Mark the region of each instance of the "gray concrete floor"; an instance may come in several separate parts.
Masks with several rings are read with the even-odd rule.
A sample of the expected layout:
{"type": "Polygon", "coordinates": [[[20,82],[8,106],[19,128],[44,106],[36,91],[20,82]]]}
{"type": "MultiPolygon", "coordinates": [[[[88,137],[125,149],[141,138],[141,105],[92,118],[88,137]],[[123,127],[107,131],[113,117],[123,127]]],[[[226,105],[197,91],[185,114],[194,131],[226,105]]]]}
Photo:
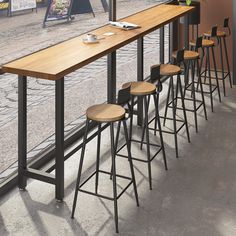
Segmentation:
{"type": "MultiPolygon", "coordinates": [[[[119,199],[119,219],[120,235],[131,236],[142,236],[146,235],[155,236],[193,236],[232,236],[236,235],[236,174],[235,170],[236,160],[235,142],[236,130],[235,122],[236,110],[236,89],[227,88],[227,95],[220,104],[215,95],[215,112],[211,113],[209,107],[209,101],[207,97],[208,111],[208,121],[204,120],[202,110],[199,114],[199,131],[197,135],[193,126],[192,115],[188,114],[190,124],[191,138],[190,144],[186,141],[185,132],[180,132],[179,139],[180,159],[175,158],[173,137],[169,135],[164,135],[169,171],[164,170],[161,153],[152,163],[153,177],[153,190],[149,191],[147,176],[147,166],[143,163],[135,162],[135,173],[137,178],[140,207],[136,207],[132,187],[119,199]]],[[[16,188],[0,199],[0,235],[109,235],[115,235],[113,216],[113,204],[114,203],[81,193],[80,192],[74,221],[70,217],[80,152],[78,152],[66,162],[65,193],[64,203],[58,203],[54,198],[54,187],[50,185],[33,180],[29,181],[27,191],[21,192],[16,188]]],[[[84,179],[95,169],[95,151],[96,140],[87,145],[83,177],[84,179]]],[[[101,169],[110,170],[109,137],[106,130],[102,136],[102,148],[101,169]]],[[[129,174],[128,161],[117,157],[117,169],[119,173],[129,174]]],[[[110,181],[101,175],[99,191],[112,194],[110,181]]],[[[145,150],[141,151],[134,144],[132,150],[134,156],[145,158],[145,150]]],[[[166,87],[161,96],[161,108],[164,102],[166,87]]],[[[119,192],[124,185],[123,181],[118,181],[119,192]]],[[[135,136],[140,137],[140,130],[135,128],[135,136]]],[[[88,185],[88,189],[94,189],[93,180],[88,185]]],[[[155,141],[155,137],[151,136],[151,140],[155,141]]]]}

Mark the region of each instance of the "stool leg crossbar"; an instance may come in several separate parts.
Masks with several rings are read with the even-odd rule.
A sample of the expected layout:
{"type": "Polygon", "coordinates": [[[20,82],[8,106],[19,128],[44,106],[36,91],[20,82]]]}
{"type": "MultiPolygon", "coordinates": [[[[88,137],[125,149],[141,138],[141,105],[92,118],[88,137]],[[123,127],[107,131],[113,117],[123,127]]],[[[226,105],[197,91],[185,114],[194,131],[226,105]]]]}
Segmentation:
{"type": "Polygon", "coordinates": [[[202,91],[210,95],[211,108],[212,112],[214,111],[213,106],[213,94],[216,89],[218,94],[219,100],[220,103],[221,101],[221,97],[220,92],[219,81],[216,64],[215,56],[214,52],[214,48],[212,46],[211,49],[212,56],[213,62],[213,66],[214,70],[213,71],[215,75],[216,83],[216,85],[212,85],[212,77],[213,79],[211,72],[212,72],[211,68],[210,57],[210,49],[208,46],[206,49],[205,66],[205,68],[202,72],[202,67],[204,58],[201,59],[200,70],[201,71],[200,75],[201,77],[204,76],[204,83],[205,85],[209,85],[209,91],[202,91]],[[206,83],[207,77],[209,82],[210,83],[206,83]],[[208,72],[208,76],[207,74],[208,72]]]}
{"type": "MultiPolygon", "coordinates": [[[[162,151],[164,164],[166,171],[167,169],[167,164],[164,145],[161,128],[158,110],[158,98],[157,100],[158,95],[156,94],[152,94],[153,98],[154,98],[155,108],[156,117],[158,125],[160,138],[160,144],[161,145],[157,144],[150,143],[149,136],[149,129],[151,129],[147,126],[149,125],[148,118],[148,105],[150,101],[150,96],[152,95],[142,96],[144,105],[144,123],[142,133],[142,137],[146,136],[146,142],[143,141],[143,137],[141,140],[136,140],[132,138],[133,115],[133,111],[134,97],[132,97],[131,102],[131,107],[132,109],[130,117],[130,126],[129,133],[130,143],[140,143],[141,145],[140,149],[142,149],[142,145],[145,144],[147,148],[147,159],[136,158],[132,156],[132,160],[144,162],[148,164],[148,170],[149,186],[151,190],[152,188],[152,176],[151,163],[154,158],[162,151]],[[151,158],[150,150],[150,146],[152,146],[159,147],[153,156],[151,158]],[[148,129],[145,128],[148,127],[148,129]]],[[[119,153],[124,147],[127,144],[123,144],[117,151],[117,156],[124,157],[122,158],[127,158],[127,156],[119,153]]]]}
{"type": "Polygon", "coordinates": [[[114,215],[116,231],[118,234],[118,208],[117,201],[126,190],[133,184],[134,192],[137,206],[139,206],[139,202],[133,165],[130,148],[130,141],[128,135],[128,131],[125,118],[118,122],[118,130],[116,137],[116,141],[113,140],[115,139],[114,132],[114,123],[110,121],[110,127],[111,149],[112,172],[103,171],[99,169],[100,152],[101,136],[101,126],[100,122],[98,125],[97,148],[96,167],[96,171],[89,176],[83,183],[80,183],[81,179],[83,163],[84,159],[86,145],[86,141],[88,133],[89,119],[87,119],[86,124],[85,132],[81,154],[77,178],[74,198],[71,217],[74,218],[74,216],[77,200],[78,195],[78,191],[106,199],[114,201],[114,215]],[[121,124],[122,122],[124,130],[126,144],[127,148],[129,164],[130,167],[131,177],[116,174],[116,157],[117,153],[116,152],[118,144],[119,135],[121,124]],[[112,175],[113,187],[113,197],[106,196],[102,194],[98,193],[99,173],[107,174],[108,175],[112,175]],[[95,175],[95,192],[88,191],[81,188],[95,175]],[[119,194],[117,192],[117,177],[129,180],[129,182],[119,194]]]}
{"type": "MultiPolygon", "coordinates": [[[[189,70],[191,69],[191,82],[189,82],[189,76],[185,82],[186,83],[184,91],[184,100],[187,101],[192,101],[193,103],[193,109],[185,108],[186,111],[192,112],[194,113],[195,127],[197,133],[198,131],[198,127],[197,112],[202,106],[203,108],[206,121],[207,119],[207,115],[204,96],[202,83],[201,76],[199,76],[199,70],[200,72],[199,64],[198,60],[191,60],[187,63],[189,64],[187,68],[186,74],[189,74],[189,70]],[[200,85],[201,100],[200,100],[196,98],[196,92],[199,91],[195,88],[195,84],[200,85]],[[191,98],[186,98],[186,91],[190,91],[191,93],[191,98]],[[197,76],[198,80],[196,82],[195,79],[195,69],[197,69],[197,76]],[[198,106],[197,104],[198,102],[198,106]]],[[[168,107],[172,108],[172,104],[173,102],[172,101],[168,103],[168,107]]],[[[176,106],[176,109],[183,110],[183,108],[178,106],[176,106]]],[[[181,97],[176,97],[176,99],[181,99],[181,97]]]]}
{"type": "Polygon", "coordinates": [[[176,155],[177,159],[179,156],[178,151],[178,147],[177,134],[185,125],[188,142],[190,142],[190,138],[188,126],[186,111],[184,99],[184,95],[181,82],[180,75],[177,75],[177,81],[176,88],[174,88],[173,76],[170,76],[169,86],[168,91],[167,97],[165,110],[164,115],[164,121],[163,123],[165,127],[166,121],[167,120],[173,120],[173,132],[171,132],[164,130],[161,132],[174,134],[175,146],[176,155]],[[176,97],[177,98],[179,93],[180,93],[180,97],[182,108],[184,118],[183,120],[179,120],[184,124],[181,125],[179,129],[177,129],[177,121],[180,121],[176,119],[177,101],[176,97]],[[172,108],[172,118],[167,117],[168,109],[168,108],[172,108]],[[170,103],[170,99],[171,97],[171,101],[170,103]],[[169,105],[172,104],[171,106],[169,105]]]}

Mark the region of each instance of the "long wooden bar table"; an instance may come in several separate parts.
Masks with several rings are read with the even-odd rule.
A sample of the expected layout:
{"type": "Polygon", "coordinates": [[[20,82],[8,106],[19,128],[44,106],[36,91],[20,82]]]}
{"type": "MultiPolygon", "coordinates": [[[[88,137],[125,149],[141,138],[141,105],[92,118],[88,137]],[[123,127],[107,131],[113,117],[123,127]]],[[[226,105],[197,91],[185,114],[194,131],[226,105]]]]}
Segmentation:
{"type": "MultiPolygon", "coordinates": [[[[37,179],[55,185],[56,195],[56,199],[63,200],[64,194],[64,76],[104,56],[109,54],[126,45],[138,39],[138,44],[141,54],[143,54],[143,42],[142,38],[149,33],[169,23],[190,12],[194,8],[185,6],[165,5],[158,5],[125,18],[121,20],[139,25],[140,28],[127,31],[106,25],[91,32],[103,38],[98,44],[85,44],[81,41],[87,35],[82,35],[58,44],[11,62],[2,66],[2,72],[17,74],[18,78],[18,188],[25,189],[27,182],[27,177],[37,179]],[[31,168],[27,168],[27,76],[50,80],[54,80],[56,89],[55,133],[56,138],[55,155],[56,162],[55,167],[55,177],[51,174],[42,172],[31,168]],[[114,32],[115,34],[111,36],[102,36],[108,32],[114,32]]],[[[115,97],[116,90],[111,88],[109,92],[115,97]]],[[[143,66],[142,60],[142,55],[139,54],[140,60],[139,66],[143,66]]],[[[142,68],[137,69],[142,73],[142,68]]],[[[112,76],[108,79],[112,80],[112,76]]]]}

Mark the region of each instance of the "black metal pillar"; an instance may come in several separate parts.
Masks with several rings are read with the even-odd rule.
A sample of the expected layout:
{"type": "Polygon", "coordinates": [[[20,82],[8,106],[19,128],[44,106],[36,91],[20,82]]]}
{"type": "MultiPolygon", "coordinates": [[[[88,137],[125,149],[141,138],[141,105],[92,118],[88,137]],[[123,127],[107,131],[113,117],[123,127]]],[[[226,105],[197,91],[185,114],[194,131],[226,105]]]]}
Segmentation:
{"type": "Polygon", "coordinates": [[[184,18],[184,46],[187,51],[189,48],[189,16],[187,13],[184,18]]]}
{"type": "MultiPolygon", "coordinates": [[[[144,55],[143,40],[144,42],[143,37],[137,40],[137,81],[143,81],[144,77],[144,55]]],[[[138,111],[137,122],[139,126],[142,126],[143,120],[143,98],[139,97],[138,96],[138,100],[137,109],[138,111]]]]}
{"type": "Polygon", "coordinates": [[[164,55],[165,47],[165,41],[164,43],[165,37],[165,33],[164,26],[160,28],[160,64],[164,64],[165,62],[165,53],[164,55]]]}
{"type": "Polygon", "coordinates": [[[56,95],[55,108],[56,112],[55,123],[56,132],[55,130],[56,144],[56,151],[55,155],[56,155],[55,159],[56,165],[55,169],[56,187],[56,199],[60,201],[62,201],[64,196],[64,78],[63,78],[59,80],[56,80],[56,95]]]}
{"type": "Polygon", "coordinates": [[[179,46],[179,30],[178,25],[179,27],[179,21],[177,20],[175,21],[171,23],[170,22],[169,29],[169,58],[171,61],[172,53],[172,52],[178,50],[179,46]]]}
{"type": "Polygon", "coordinates": [[[232,39],[233,45],[233,84],[236,85],[236,44],[234,43],[236,40],[236,1],[233,1],[233,41],[232,39]]]}
{"type": "Polygon", "coordinates": [[[21,189],[25,189],[26,185],[27,185],[26,181],[26,177],[24,175],[24,171],[26,170],[27,166],[27,77],[23,76],[18,76],[18,187],[21,189]]]}
{"type": "MultiPolygon", "coordinates": [[[[116,101],[116,52],[113,52],[109,54],[107,58],[107,70],[108,74],[107,75],[108,79],[107,88],[107,99],[109,103],[115,103],[116,101]]],[[[109,0],[109,21],[116,21],[116,0],[109,0]]]]}

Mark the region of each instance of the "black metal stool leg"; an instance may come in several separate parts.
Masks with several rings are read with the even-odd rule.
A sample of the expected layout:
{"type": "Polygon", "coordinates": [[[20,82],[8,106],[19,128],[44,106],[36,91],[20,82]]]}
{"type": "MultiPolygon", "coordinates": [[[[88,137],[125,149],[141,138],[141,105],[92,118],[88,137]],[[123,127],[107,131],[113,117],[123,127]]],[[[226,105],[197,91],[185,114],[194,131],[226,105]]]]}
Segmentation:
{"type": "Polygon", "coordinates": [[[80,182],[82,170],[83,163],[85,151],[87,135],[88,133],[89,121],[87,118],[86,123],[85,133],[84,135],[83,144],[81,154],[80,162],[78,172],[76,185],[75,190],[73,205],[72,210],[71,218],[74,218],[74,216],[77,200],[78,194],[78,190],[80,182]]]}
{"type": "Polygon", "coordinates": [[[217,69],[215,57],[214,49],[215,48],[211,47],[212,52],[213,62],[215,72],[217,87],[219,99],[219,102],[221,102],[221,96],[220,92],[219,81],[217,71],[217,69]]]}
{"type": "Polygon", "coordinates": [[[209,70],[208,67],[208,61],[210,57],[209,57],[209,51],[207,47],[206,50],[206,55],[207,55],[205,59],[205,65],[204,80],[204,85],[206,83],[207,77],[207,71],[209,70]]]}
{"type": "Polygon", "coordinates": [[[128,137],[128,132],[127,125],[125,120],[123,120],[123,124],[125,137],[127,145],[128,158],[130,166],[130,168],[133,184],[134,190],[136,201],[137,206],[139,206],[139,201],[138,197],[136,181],[134,171],[132,158],[130,148],[130,141],[128,137]]]}
{"type": "Polygon", "coordinates": [[[205,101],[203,89],[201,76],[200,73],[199,63],[197,59],[197,70],[198,78],[198,82],[200,85],[201,94],[203,106],[205,118],[207,121],[207,114],[205,101]]]}
{"type": "MultiPolygon", "coordinates": [[[[116,152],[118,147],[119,137],[120,129],[121,125],[121,121],[118,122],[118,123],[116,135],[115,146],[115,154],[116,152]]],[[[112,180],[113,173],[113,169],[111,164],[110,180],[111,179],[112,180]]]]}
{"type": "MultiPolygon", "coordinates": [[[[146,122],[144,121],[142,132],[141,142],[140,146],[140,150],[142,150],[143,146],[144,139],[145,135],[146,126],[146,122]]],[[[150,95],[148,95],[148,108],[149,110],[150,99],[150,95]]]]}
{"type": "MultiPolygon", "coordinates": [[[[156,93],[158,94],[154,94],[153,99],[154,99],[154,103],[156,111],[158,111],[158,117],[160,120],[159,115],[159,110],[157,110],[159,106],[159,92],[156,93]]],[[[154,134],[156,137],[157,129],[157,125],[158,121],[156,117],[154,127],[154,134]]],[[[157,118],[157,113],[155,115],[157,118]]]]}
{"type": "Polygon", "coordinates": [[[195,88],[194,77],[195,79],[195,61],[191,61],[191,65],[192,77],[192,89],[191,93],[192,91],[193,104],[194,112],[195,126],[196,132],[198,132],[198,128],[197,115],[196,97],[195,88]]]}
{"type": "Polygon", "coordinates": [[[130,127],[129,132],[129,139],[132,140],[132,136],[133,122],[133,118],[134,104],[134,96],[131,96],[131,104],[130,109],[131,107],[130,114],[130,125],[129,129],[130,127]]]}
{"type": "Polygon", "coordinates": [[[185,106],[184,97],[182,87],[180,75],[178,75],[177,79],[177,83],[179,83],[180,91],[180,93],[182,105],[183,112],[185,124],[187,137],[189,144],[190,142],[190,138],[188,124],[186,111],[185,106]]]}
{"type": "Polygon", "coordinates": [[[147,96],[144,96],[143,101],[144,101],[145,117],[145,122],[146,130],[145,128],[146,134],[146,138],[147,148],[147,152],[148,168],[149,182],[150,190],[152,190],[152,179],[151,168],[150,151],[149,135],[148,122],[148,105],[147,96]]]}
{"type": "Polygon", "coordinates": [[[167,95],[166,104],[164,116],[163,126],[165,126],[166,122],[166,119],[168,110],[168,106],[170,97],[171,87],[171,81],[169,81],[168,94],[167,95]]]}
{"type": "MultiPolygon", "coordinates": [[[[200,66],[198,61],[198,65],[199,71],[199,76],[203,77],[202,76],[202,70],[203,62],[205,55],[205,50],[206,49],[202,48],[203,52],[203,55],[201,59],[200,60],[200,66]]],[[[199,89],[199,82],[198,80],[197,87],[197,92],[199,89]]]]}
{"type": "Polygon", "coordinates": [[[185,76],[185,82],[184,80],[185,83],[184,90],[183,94],[184,92],[184,96],[185,98],[188,82],[189,84],[189,72],[190,68],[189,61],[187,61],[187,64],[185,76]]]}
{"type": "Polygon", "coordinates": [[[95,193],[97,194],[98,187],[99,175],[99,170],[100,154],[101,138],[101,124],[99,124],[98,127],[97,145],[97,153],[96,168],[96,172],[95,187],[95,193]]]}
{"type": "Polygon", "coordinates": [[[114,205],[114,213],[115,223],[116,233],[118,233],[119,232],[118,227],[118,212],[117,195],[116,177],[116,172],[115,153],[114,136],[114,125],[112,122],[110,125],[110,129],[111,147],[112,163],[112,167],[113,179],[112,177],[113,183],[113,187],[114,205]]]}
{"type": "MultiPolygon", "coordinates": [[[[155,120],[157,121],[158,127],[160,139],[161,146],[162,150],[163,158],[165,169],[166,170],[168,170],[166,158],[165,151],[164,143],[163,138],[161,124],[159,114],[159,101],[158,103],[159,99],[159,94],[155,94],[153,95],[154,99],[155,106],[156,114],[155,112],[156,118],[155,120]]],[[[157,127],[155,127],[155,131],[157,128],[157,127]]]]}
{"type": "Polygon", "coordinates": [[[224,65],[223,54],[222,41],[220,36],[219,38],[220,55],[221,64],[222,76],[223,89],[223,93],[225,97],[226,96],[225,81],[224,65]]]}
{"type": "Polygon", "coordinates": [[[226,60],[228,73],[230,85],[231,89],[232,87],[232,81],[230,67],[229,63],[228,52],[226,42],[226,36],[225,38],[224,36],[223,41],[225,52],[226,60]]]}
{"type": "Polygon", "coordinates": [[[175,99],[174,87],[173,80],[173,76],[171,76],[170,79],[171,89],[172,105],[172,110],[173,120],[174,136],[175,144],[176,158],[178,158],[178,149],[177,134],[176,116],[176,112],[175,99]]]}
{"type": "Polygon", "coordinates": [[[209,83],[210,97],[211,106],[212,112],[214,111],[213,106],[213,98],[212,89],[211,76],[210,61],[209,48],[207,48],[207,55],[206,60],[207,58],[207,64],[209,79],[209,83]]]}

